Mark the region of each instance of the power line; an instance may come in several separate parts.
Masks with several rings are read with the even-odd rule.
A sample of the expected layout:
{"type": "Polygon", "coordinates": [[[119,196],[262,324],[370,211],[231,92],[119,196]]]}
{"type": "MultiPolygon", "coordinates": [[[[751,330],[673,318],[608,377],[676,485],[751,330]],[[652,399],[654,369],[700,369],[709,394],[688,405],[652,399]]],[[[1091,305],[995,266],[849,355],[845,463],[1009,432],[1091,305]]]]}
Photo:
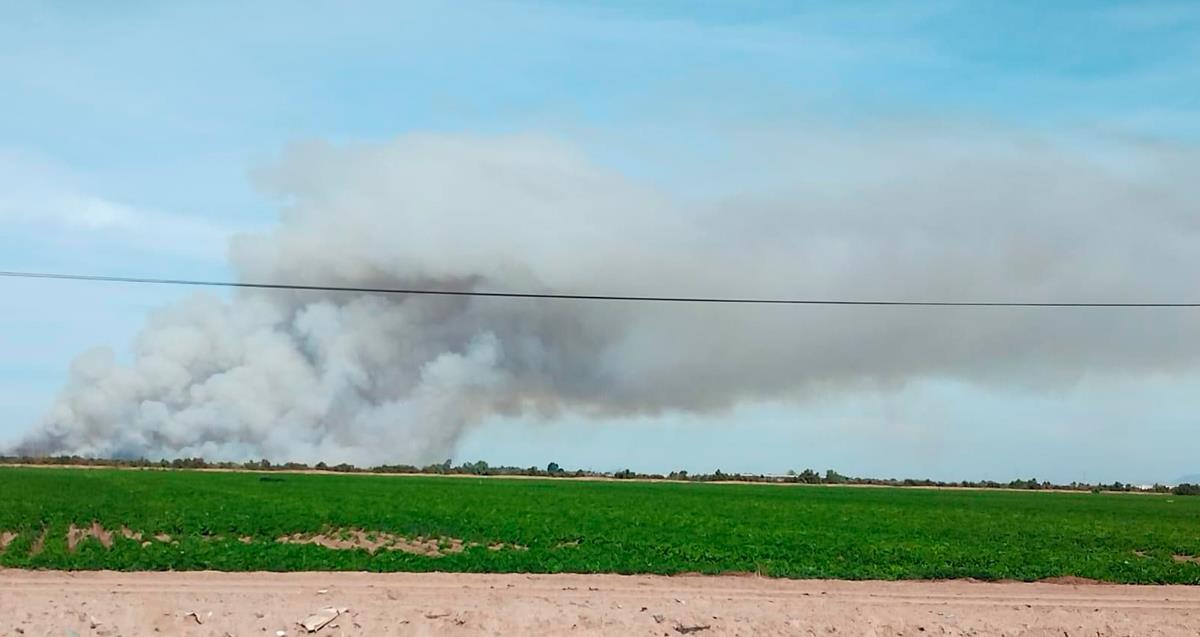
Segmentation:
{"type": "Polygon", "coordinates": [[[251,282],[241,282],[89,275],[82,274],[0,271],[0,277],[30,279],[70,280],[75,281],[234,288],[343,292],[397,295],[418,295],[562,300],[732,304],[787,305],[897,306],[942,307],[1113,308],[1200,308],[1200,302],[1055,302],[985,301],[878,300],[804,299],[715,297],[609,295],[472,291],[425,289],[338,286],[251,282]]]}

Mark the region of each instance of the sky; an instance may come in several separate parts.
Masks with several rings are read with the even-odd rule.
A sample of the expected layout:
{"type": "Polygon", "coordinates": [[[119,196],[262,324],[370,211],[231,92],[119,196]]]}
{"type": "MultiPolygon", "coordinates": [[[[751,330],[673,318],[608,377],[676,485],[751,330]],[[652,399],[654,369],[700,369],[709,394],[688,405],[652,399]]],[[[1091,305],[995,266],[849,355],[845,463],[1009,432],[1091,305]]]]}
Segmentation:
{"type": "MultiPolygon", "coordinates": [[[[953,218],[958,168],[978,163],[998,201],[1026,189],[1038,214],[1001,206],[973,220],[1022,249],[1088,253],[1057,272],[1085,292],[1185,302],[1200,245],[1200,208],[1193,161],[1200,152],[1200,7],[1194,2],[488,2],[451,3],[352,2],[0,3],[0,269],[182,278],[237,278],[228,253],[232,235],[270,231],[301,186],[277,187],[279,167],[316,145],[356,148],[430,135],[472,140],[539,139],[658,196],[698,208],[772,205],[787,238],[804,236],[794,193],[815,194],[831,211],[820,228],[852,250],[886,250],[887,243],[852,241],[865,227],[893,223],[895,236],[953,218]],[[896,222],[850,201],[864,184],[895,186],[896,222]],[[1066,243],[1021,239],[1021,223],[1066,243]],[[1086,195],[1106,188],[1104,174],[1122,186],[1094,202],[1086,195]]],[[[1166,342],[1121,341],[1123,332],[1083,329],[1063,355],[1073,361],[1048,375],[1053,358],[1029,356],[1008,369],[969,369],[957,363],[798,395],[752,392],[717,410],[674,409],[613,415],[504,413],[486,417],[457,443],[453,459],[600,469],[782,472],[810,467],[857,475],[962,479],[1168,482],[1200,471],[1195,397],[1200,384],[1200,313],[1154,310],[1129,319],[1139,330],[1160,331],[1166,342]]],[[[183,289],[0,279],[0,441],[16,440],[43,418],[68,380],[73,358],[99,344],[124,357],[152,311],[192,294],[183,289]]],[[[971,270],[978,284],[947,288],[960,295],[978,289],[1015,296],[1059,289],[1015,267],[971,270]]],[[[715,276],[688,284],[705,295],[738,295],[737,283],[715,276]]],[[[782,260],[762,289],[804,295],[787,284],[793,262],[782,260]]],[[[770,232],[766,212],[747,232],[747,244],[770,232]]],[[[1094,320],[1060,311],[1035,318],[1046,323],[1094,320]]],[[[985,254],[990,244],[964,223],[970,249],[985,254]]],[[[833,273],[863,255],[849,254],[817,265],[833,273]]],[[[888,293],[866,284],[816,292],[888,293]]],[[[971,315],[945,329],[970,331],[971,315]]],[[[897,288],[939,292],[907,280],[897,288]]],[[[836,334],[839,320],[816,325],[836,334]]],[[[643,282],[656,290],[653,268],[643,282]]]]}

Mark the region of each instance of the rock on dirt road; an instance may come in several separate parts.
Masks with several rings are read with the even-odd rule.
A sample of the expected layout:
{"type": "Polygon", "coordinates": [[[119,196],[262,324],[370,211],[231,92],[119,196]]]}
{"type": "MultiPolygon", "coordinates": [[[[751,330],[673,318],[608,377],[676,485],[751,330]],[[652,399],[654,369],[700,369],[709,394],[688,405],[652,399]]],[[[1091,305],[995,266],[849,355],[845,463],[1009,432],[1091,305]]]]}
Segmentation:
{"type": "Polygon", "coordinates": [[[680,577],[598,575],[517,575],[317,573],[164,573],[64,572],[0,570],[0,635],[133,637],[145,635],[228,636],[365,635],[641,635],[671,637],[678,635],[1041,635],[1060,637],[1200,635],[1200,587],[1091,585],[1078,583],[866,582],[776,580],[746,576],[680,577]],[[332,616],[313,634],[300,624],[325,611],[332,616]]]}

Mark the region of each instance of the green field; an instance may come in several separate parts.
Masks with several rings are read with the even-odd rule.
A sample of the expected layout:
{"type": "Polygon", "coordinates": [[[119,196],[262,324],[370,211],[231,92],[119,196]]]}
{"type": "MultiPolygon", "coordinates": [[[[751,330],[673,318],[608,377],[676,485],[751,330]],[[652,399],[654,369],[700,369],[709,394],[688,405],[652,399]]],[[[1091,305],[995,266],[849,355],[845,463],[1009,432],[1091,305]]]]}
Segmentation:
{"type": "Polygon", "coordinates": [[[779,577],[864,579],[961,578],[1032,580],[1069,575],[1119,582],[1200,584],[1200,565],[1175,556],[1200,556],[1200,498],[1140,495],[660,483],[548,480],[18,468],[0,468],[0,533],[10,532],[0,565],[11,567],[73,569],[365,570],[384,571],[702,573],[755,572],[779,577]],[[404,536],[463,540],[466,549],[434,557],[393,550],[338,549],[277,541],[284,536],[353,529],[404,536]],[[70,526],[89,527],[95,522],[114,533],[109,549],[93,536],[68,549],[70,526]],[[142,539],[127,539],[118,529],[142,533],[142,539]]]}

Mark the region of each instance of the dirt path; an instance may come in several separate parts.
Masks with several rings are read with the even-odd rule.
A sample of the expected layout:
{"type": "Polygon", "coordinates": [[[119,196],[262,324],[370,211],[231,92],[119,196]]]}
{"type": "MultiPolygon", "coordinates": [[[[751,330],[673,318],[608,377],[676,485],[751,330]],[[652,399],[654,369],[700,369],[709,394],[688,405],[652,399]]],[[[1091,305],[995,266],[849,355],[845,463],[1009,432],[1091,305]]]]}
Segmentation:
{"type": "Polygon", "coordinates": [[[655,635],[669,637],[680,635],[995,635],[1098,636],[1200,635],[1200,587],[1132,586],[947,582],[864,582],[771,580],[751,577],[670,577],[598,575],[500,575],[316,573],[165,573],[61,572],[0,570],[0,636],[177,635],[290,636],[307,634],[297,623],[323,606],[349,609],[316,633],[320,635],[655,635]]]}

